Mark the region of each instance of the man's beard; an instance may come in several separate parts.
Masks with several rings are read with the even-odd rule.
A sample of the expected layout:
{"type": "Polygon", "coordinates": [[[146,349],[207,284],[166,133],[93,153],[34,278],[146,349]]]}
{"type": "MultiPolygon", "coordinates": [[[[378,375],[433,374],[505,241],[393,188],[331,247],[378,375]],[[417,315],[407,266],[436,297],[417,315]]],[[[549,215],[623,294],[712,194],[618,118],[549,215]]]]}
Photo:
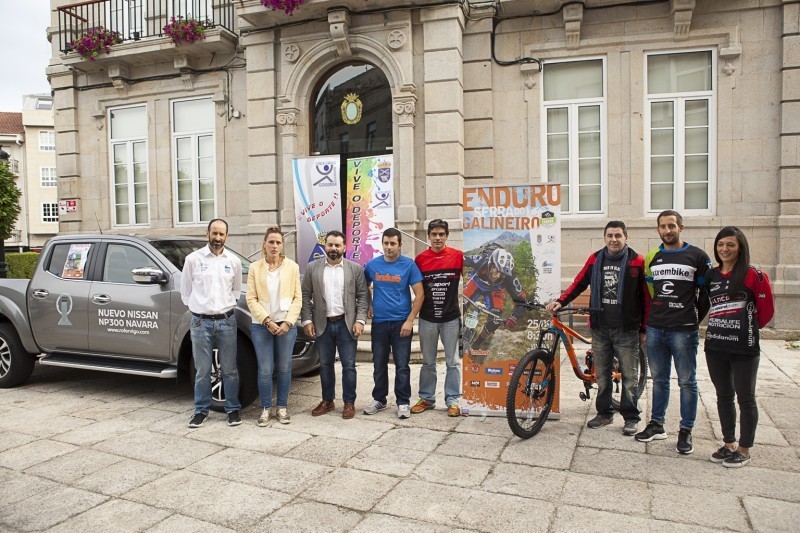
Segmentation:
{"type": "Polygon", "coordinates": [[[330,250],[326,252],[327,257],[332,261],[337,261],[342,257],[342,253],[336,250],[330,250]]]}

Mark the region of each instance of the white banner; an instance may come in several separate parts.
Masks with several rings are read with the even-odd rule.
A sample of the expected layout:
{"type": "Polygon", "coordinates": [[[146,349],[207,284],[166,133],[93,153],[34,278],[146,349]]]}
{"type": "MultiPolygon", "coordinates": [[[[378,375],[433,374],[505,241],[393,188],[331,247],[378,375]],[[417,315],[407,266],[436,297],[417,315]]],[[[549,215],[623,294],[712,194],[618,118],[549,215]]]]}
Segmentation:
{"type": "Polygon", "coordinates": [[[325,255],[324,248],[325,235],[331,230],[342,230],[340,180],[340,164],[338,155],[293,159],[295,211],[297,230],[297,262],[300,268],[300,272],[304,273],[307,263],[325,255]]]}

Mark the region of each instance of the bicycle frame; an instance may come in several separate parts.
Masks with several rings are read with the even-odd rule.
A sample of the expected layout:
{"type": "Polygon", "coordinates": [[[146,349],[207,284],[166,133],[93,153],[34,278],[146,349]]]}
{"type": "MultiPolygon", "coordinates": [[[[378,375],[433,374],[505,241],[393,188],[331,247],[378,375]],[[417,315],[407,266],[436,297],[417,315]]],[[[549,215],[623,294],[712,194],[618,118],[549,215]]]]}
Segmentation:
{"type": "Polygon", "coordinates": [[[596,377],[593,372],[588,373],[584,373],[577,361],[573,339],[577,339],[584,344],[591,344],[593,340],[582,335],[562,322],[558,317],[554,315],[551,320],[550,326],[540,332],[537,348],[541,348],[546,349],[554,361],[559,341],[563,344],[576,377],[589,384],[596,383],[596,377]]]}

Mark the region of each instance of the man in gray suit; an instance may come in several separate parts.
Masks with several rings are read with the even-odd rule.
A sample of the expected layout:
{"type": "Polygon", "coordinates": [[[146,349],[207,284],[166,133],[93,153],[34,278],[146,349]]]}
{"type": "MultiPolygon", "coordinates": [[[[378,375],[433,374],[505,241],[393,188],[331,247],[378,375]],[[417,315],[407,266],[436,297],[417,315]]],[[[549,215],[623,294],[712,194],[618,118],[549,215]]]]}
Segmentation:
{"type": "Polygon", "coordinates": [[[334,410],[335,382],[334,362],[337,348],[342,366],[343,411],[342,418],[351,419],[355,414],[356,385],[357,379],[355,364],[357,340],[363,331],[369,306],[369,292],[361,266],[344,258],[345,237],[339,230],[328,231],[325,242],[326,258],[313,261],[307,266],[302,285],[302,304],[301,315],[302,325],[306,334],[315,338],[321,366],[322,401],[312,411],[312,416],[319,416],[334,410]]]}

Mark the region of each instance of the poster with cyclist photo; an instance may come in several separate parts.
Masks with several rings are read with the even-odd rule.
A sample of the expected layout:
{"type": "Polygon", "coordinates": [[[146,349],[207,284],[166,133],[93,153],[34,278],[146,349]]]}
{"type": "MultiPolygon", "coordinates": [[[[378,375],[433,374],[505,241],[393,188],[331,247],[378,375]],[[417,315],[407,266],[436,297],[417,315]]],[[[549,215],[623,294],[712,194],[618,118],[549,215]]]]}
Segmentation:
{"type": "MultiPolygon", "coordinates": [[[[527,303],[545,304],[560,294],[560,185],[540,185],[475,187],[463,189],[464,267],[462,321],[462,366],[463,384],[462,411],[466,414],[506,415],[506,398],[510,379],[520,358],[537,344],[540,329],[547,326],[549,319],[541,309],[528,310],[527,303]]],[[[559,413],[557,384],[551,413],[559,413]]]]}

